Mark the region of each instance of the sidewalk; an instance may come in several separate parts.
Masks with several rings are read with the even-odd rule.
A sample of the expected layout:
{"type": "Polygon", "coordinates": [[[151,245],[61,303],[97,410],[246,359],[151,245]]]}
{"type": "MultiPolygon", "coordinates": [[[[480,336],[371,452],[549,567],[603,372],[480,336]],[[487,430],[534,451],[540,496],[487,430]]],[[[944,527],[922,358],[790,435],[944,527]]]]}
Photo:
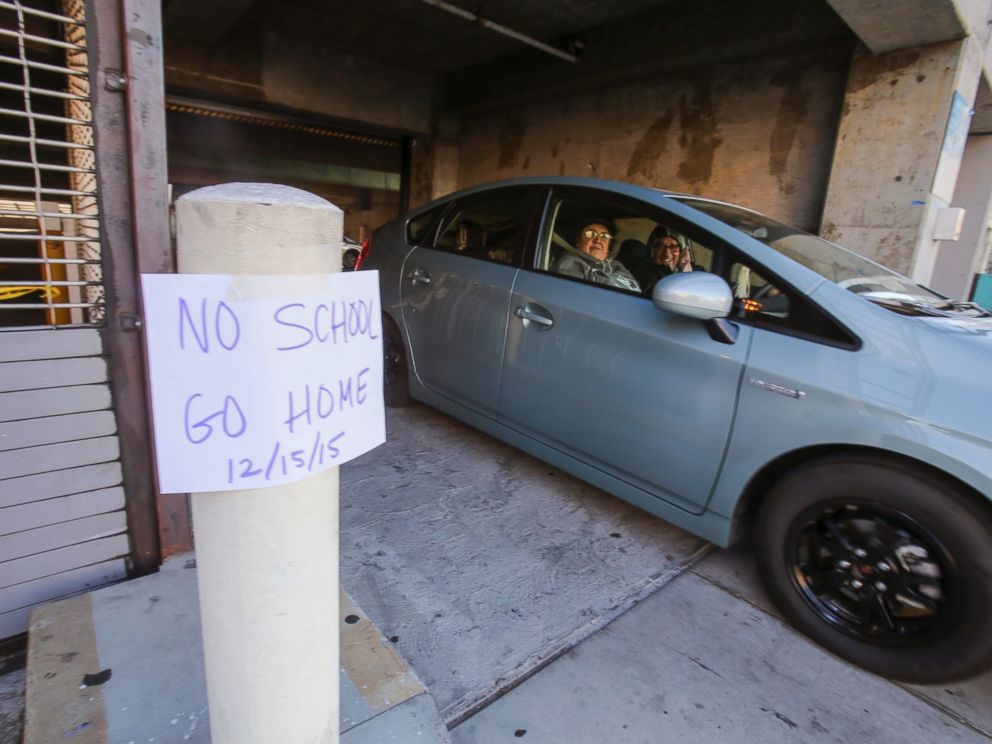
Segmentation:
{"type": "MultiPolygon", "coordinates": [[[[210,740],[198,608],[195,562],[191,556],[179,556],[167,562],[159,573],[44,606],[32,615],[29,639],[24,744],[46,744],[68,740],[78,744],[122,744],[142,742],[208,744],[210,740]]],[[[398,656],[344,591],[341,596],[341,743],[346,744],[376,744],[412,741],[443,744],[450,741],[432,697],[402,658],[398,656]]]]}
{"type": "MultiPolygon", "coordinates": [[[[870,675],[824,652],[780,621],[768,606],[743,550],[714,552],[607,625],[524,680],[503,680],[504,692],[447,733],[429,691],[346,595],[342,593],[341,741],[345,744],[429,743],[496,744],[524,739],[545,744],[662,744],[681,741],[721,744],[870,741],[874,744],[988,743],[992,738],[992,674],[963,684],[938,688],[907,687],[870,675]]],[[[185,557],[155,575],[47,606],[33,621],[25,744],[64,742],[100,743],[210,744],[197,612],[195,571],[185,557]]]]}
{"type": "MultiPolygon", "coordinates": [[[[499,744],[521,740],[547,744],[665,744],[678,741],[723,744],[870,741],[874,744],[984,743],[992,742],[992,673],[962,684],[912,688],[875,677],[826,653],[781,621],[760,588],[747,547],[720,550],[435,412],[417,406],[388,415],[388,444],[341,469],[341,581],[362,610],[342,608],[342,743],[451,742],[458,744],[499,744]],[[365,656],[348,658],[349,644],[365,656]]],[[[94,738],[100,718],[81,714],[45,739],[35,734],[25,744],[55,741],[174,744],[209,742],[194,571],[175,559],[161,573],[89,594],[90,631],[97,654],[83,669],[79,644],[60,650],[51,623],[33,629],[29,686],[65,677],[62,697],[38,698],[32,691],[28,712],[31,722],[62,716],[68,701],[106,711],[107,738],[94,738]],[[92,687],[78,689],[84,673],[97,675],[92,687]],[[35,638],[49,645],[42,659],[35,653],[35,638]],[[141,725],[143,738],[124,736],[141,725]]]]}
{"type": "Polygon", "coordinates": [[[688,741],[709,744],[783,744],[799,742],[870,742],[874,744],[987,744],[992,738],[992,673],[962,684],[935,687],[909,687],[876,677],[833,657],[787,626],[771,610],[744,550],[716,551],[587,640],[451,731],[454,744],[495,744],[517,740],[546,744],[663,744],[688,741]]]}

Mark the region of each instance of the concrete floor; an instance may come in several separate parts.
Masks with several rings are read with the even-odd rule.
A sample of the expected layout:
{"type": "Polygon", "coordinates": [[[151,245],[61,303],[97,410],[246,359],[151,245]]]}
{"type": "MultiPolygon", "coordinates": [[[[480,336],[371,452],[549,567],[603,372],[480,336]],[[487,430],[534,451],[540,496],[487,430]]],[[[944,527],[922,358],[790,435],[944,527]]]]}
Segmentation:
{"type": "Polygon", "coordinates": [[[23,669],[17,669],[0,674],[0,744],[20,744],[23,726],[22,720],[24,704],[24,687],[25,673],[23,669]]]}
{"type": "Polygon", "coordinates": [[[510,741],[646,744],[664,744],[681,741],[714,744],[869,741],[878,744],[957,742],[988,743],[992,729],[992,676],[945,688],[907,688],[868,674],[830,655],[797,634],[769,610],[745,551],[732,549],[709,556],[623,616],[451,731],[454,744],[496,744],[510,741]]]}
{"type": "Polygon", "coordinates": [[[341,582],[408,661],[430,690],[450,725],[556,655],[596,631],[680,572],[712,548],[705,542],[424,406],[389,411],[386,445],[341,468],[341,582]]]}
{"type": "Polygon", "coordinates": [[[434,694],[458,744],[528,741],[567,744],[697,742],[988,742],[992,737],[992,673],[960,685],[924,689],[897,685],[865,673],[823,652],[779,620],[759,586],[746,547],[722,551],[425,407],[388,412],[388,444],[341,469],[341,581],[434,694]]]}
{"type": "Polygon", "coordinates": [[[780,621],[760,586],[746,546],[723,551],[425,407],[389,411],[387,445],[342,469],[342,580],[432,691],[457,744],[491,744],[523,738],[548,743],[649,742],[854,741],[901,742],[988,741],[992,736],[992,673],[962,685],[934,688],[906,688],[866,673],[824,652],[780,621]]]}

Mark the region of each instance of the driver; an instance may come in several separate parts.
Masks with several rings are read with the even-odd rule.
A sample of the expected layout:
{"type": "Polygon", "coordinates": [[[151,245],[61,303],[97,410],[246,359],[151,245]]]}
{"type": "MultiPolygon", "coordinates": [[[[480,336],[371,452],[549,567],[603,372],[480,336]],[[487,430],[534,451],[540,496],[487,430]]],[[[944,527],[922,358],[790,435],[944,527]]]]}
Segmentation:
{"type": "Polygon", "coordinates": [[[615,256],[617,251],[612,247],[616,229],[609,220],[596,218],[586,222],[578,232],[575,243],[575,249],[569,246],[553,265],[552,270],[558,273],[579,278],[595,283],[602,284],[640,293],[640,286],[634,277],[615,256]]]}

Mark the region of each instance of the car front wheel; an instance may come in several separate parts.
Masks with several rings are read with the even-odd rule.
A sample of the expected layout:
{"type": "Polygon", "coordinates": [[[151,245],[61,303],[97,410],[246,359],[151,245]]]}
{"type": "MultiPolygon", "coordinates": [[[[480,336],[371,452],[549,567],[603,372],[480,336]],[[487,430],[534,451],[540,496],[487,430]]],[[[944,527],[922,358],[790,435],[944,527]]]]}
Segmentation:
{"type": "Polygon", "coordinates": [[[920,684],[946,683],[973,676],[992,667],[992,535],[988,513],[952,482],[918,465],[864,454],[823,458],[790,472],[773,487],[757,512],[753,535],[760,574],[771,598],[790,622],[828,650],[872,672],[901,681],[920,684]]]}

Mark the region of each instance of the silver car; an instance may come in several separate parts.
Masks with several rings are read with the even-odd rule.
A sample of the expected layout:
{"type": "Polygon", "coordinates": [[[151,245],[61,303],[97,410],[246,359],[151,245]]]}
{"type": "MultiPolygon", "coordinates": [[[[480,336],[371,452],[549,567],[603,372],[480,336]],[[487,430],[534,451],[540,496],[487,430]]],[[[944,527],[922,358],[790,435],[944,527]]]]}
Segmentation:
{"type": "Polygon", "coordinates": [[[375,232],[359,266],[381,272],[387,404],[422,401],[723,547],[749,534],[766,588],[787,619],[822,646],[873,672],[909,683],[937,683],[966,678],[992,667],[992,411],[988,376],[992,363],[992,316],[976,305],[952,301],[844,248],[734,205],[620,183],[576,178],[514,179],[464,190],[415,210],[375,232]]]}

